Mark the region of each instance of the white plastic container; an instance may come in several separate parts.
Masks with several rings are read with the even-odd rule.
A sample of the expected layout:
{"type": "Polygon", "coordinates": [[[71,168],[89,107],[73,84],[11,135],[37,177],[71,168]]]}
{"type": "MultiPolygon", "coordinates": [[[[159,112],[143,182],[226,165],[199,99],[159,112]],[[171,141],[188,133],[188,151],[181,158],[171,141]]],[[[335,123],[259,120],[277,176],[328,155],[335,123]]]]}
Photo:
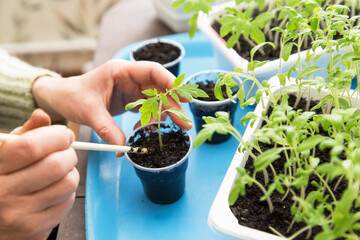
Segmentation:
{"type": "Polygon", "coordinates": [[[182,8],[174,9],[171,5],[173,1],[174,0],[153,0],[153,5],[156,11],[158,18],[163,22],[170,28],[175,32],[185,32],[189,30],[189,27],[188,22],[192,14],[188,14],[184,13],[182,8]]]}
{"type": "MultiPolygon", "coordinates": [[[[253,240],[285,240],[284,238],[258,230],[239,225],[229,206],[228,199],[230,193],[239,174],[236,168],[239,167],[244,167],[249,156],[249,152],[240,153],[237,148],[232,161],[210,209],[208,217],[208,224],[213,231],[224,237],[232,239],[253,240]]],[[[253,132],[261,127],[262,122],[259,118],[252,127],[248,125],[243,136],[244,142],[253,141],[253,132]]],[[[327,90],[323,90],[319,93],[317,89],[313,87],[310,87],[312,99],[317,100],[329,94],[327,90]]],[[[264,98],[264,106],[259,103],[254,111],[256,115],[261,116],[262,111],[270,106],[270,102],[268,98],[264,98]]],[[[274,77],[269,80],[270,84],[271,85],[276,87],[272,90],[276,94],[280,87],[275,86],[280,86],[278,77],[274,77]]],[[[353,103],[357,103],[356,107],[359,109],[360,105],[357,100],[357,96],[353,96],[352,101],[353,103]]],[[[292,79],[291,85],[296,85],[295,79],[292,79]]]]}
{"type": "MultiPolygon", "coordinates": [[[[208,224],[213,231],[224,237],[232,239],[255,240],[285,240],[282,238],[262,231],[239,225],[238,221],[232,212],[229,206],[228,199],[230,193],[235,181],[240,176],[236,169],[238,167],[244,167],[249,156],[249,152],[241,153],[237,149],[227,172],[211,207],[208,217],[208,224]]],[[[261,127],[261,121],[257,120],[253,126],[248,125],[243,136],[244,141],[252,141],[253,132],[257,129],[261,127]]],[[[254,112],[260,117],[264,108],[262,104],[258,104],[254,112]]],[[[270,106],[270,103],[266,98],[264,102],[266,108],[270,106]]]]}

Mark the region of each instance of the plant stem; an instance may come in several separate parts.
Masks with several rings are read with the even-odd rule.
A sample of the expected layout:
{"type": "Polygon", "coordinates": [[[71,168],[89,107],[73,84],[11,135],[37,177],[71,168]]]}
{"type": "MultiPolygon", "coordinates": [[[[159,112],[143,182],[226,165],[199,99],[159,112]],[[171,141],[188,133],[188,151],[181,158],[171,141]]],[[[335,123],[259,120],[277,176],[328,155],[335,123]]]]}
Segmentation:
{"type": "MultiPolygon", "coordinates": [[[[257,45],[247,37],[244,37],[244,38],[246,41],[247,42],[252,46],[250,47],[254,47],[257,45]]],[[[265,55],[265,52],[260,48],[257,50],[263,55],[265,55]]]]}
{"type": "Polygon", "coordinates": [[[307,230],[311,229],[311,226],[306,226],[302,228],[289,237],[288,239],[291,240],[298,236],[299,235],[303,232],[307,230]]]}
{"type": "Polygon", "coordinates": [[[323,178],[317,171],[313,171],[324,184],[326,188],[329,192],[329,193],[331,196],[334,202],[338,201],[337,200],[333,192],[330,187],[329,187],[327,183],[323,178]]]}
{"type": "MultiPolygon", "coordinates": [[[[266,191],[266,190],[262,184],[255,179],[253,179],[253,181],[261,190],[264,194],[265,196],[267,192],[266,191]]],[[[268,198],[266,198],[268,205],[270,213],[272,213],[274,208],[270,198],[269,196],[268,198]]]]}
{"type": "Polygon", "coordinates": [[[335,186],[334,185],[334,190],[335,192],[337,188],[341,182],[344,177],[344,175],[340,176],[340,177],[337,182],[335,186]]]}
{"type": "Polygon", "coordinates": [[[160,100],[158,111],[158,130],[159,142],[161,153],[163,150],[163,146],[161,132],[161,108],[162,104],[160,100]]]}

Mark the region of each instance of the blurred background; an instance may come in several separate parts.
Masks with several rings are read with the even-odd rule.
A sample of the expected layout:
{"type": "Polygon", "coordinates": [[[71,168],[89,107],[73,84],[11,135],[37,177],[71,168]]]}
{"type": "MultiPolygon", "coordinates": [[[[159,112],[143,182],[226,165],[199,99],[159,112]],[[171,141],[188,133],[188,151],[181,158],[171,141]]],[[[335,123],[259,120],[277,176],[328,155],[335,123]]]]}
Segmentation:
{"type": "Polygon", "coordinates": [[[91,68],[91,62],[93,58],[97,39],[99,26],[101,22],[101,18],[106,11],[122,0],[0,0],[0,45],[11,53],[28,62],[33,65],[43,67],[57,72],[64,76],[69,76],[81,73],[91,68]]]}
{"type": "Polygon", "coordinates": [[[191,15],[185,14],[181,8],[175,10],[171,6],[172,0],[0,0],[0,47],[5,48],[8,52],[33,65],[49,69],[59,73],[64,77],[81,74],[97,66],[113,56],[102,52],[103,47],[98,45],[109,45],[112,49],[111,54],[132,42],[163,35],[179,32],[188,32],[188,21],[191,15]],[[109,30],[114,32],[113,39],[109,39],[109,30]],[[104,27],[101,35],[101,25],[106,15],[104,27]]]}

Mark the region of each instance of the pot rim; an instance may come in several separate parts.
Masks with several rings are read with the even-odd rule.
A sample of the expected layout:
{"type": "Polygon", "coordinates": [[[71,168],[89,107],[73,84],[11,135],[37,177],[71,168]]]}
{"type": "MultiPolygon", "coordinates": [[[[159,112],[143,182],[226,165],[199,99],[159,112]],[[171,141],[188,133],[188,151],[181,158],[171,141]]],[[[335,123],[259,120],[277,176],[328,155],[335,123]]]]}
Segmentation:
{"type": "Polygon", "coordinates": [[[161,65],[164,66],[166,68],[171,67],[177,64],[182,60],[185,55],[185,49],[183,46],[183,45],[176,41],[170,39],[162,38],[152,38],[154,39],[150,39],[142,41],[135,45],[132,49],[130,53],[130,60],[132,61],[136,61],[133,55],[133,53],[146,46],[155,43],[160,42],[165,43],[178,47],[180,50],[180,56],[174,60],[170,62],[161,65]]]}
{"type": "MultiPolygon", "coordinates": [[[[177,127],[183,130],[189,138],[189,147],[188,151],[184,157],[182,159],[175,163],[171,165],[165,167],[157,168],[150,168],[142,166],[132,161],[127,152],[125,155],[128,161],[135,167],[140,170],[149,172],[153,172],[168,171],[182,164],[189,156],[192,149],[192,147],[193,143],[192,138],[188,131],[181,128],[176,125],[172,122],[161,121],[161,124],[175,125],[177,127]]],[[[157,122],[151,122],[153,123],[149,123],[143,127],[144,126],[141,126],[137,128],[127,137],[126,141],[126,145],[128,145],[128,142],[130,138],[131,137],[139,130],[147,126],[152,125],[157,125],[157,122]]]]}
{"type": "MultiPolygon", "coordinates": [[[[231,102],[231,99],[228,98],[223,100],[212,101],[208,101],[200,100],[193,98],[193,100],[191,102],[198,104],[214,106],[224,104],[231,102]]],[[[210,73],[215,72],[227,74],[232,72],[230,71],[218,69],[213,69],[211,70],[205,70],[197,72],[191,75],[187,78],[186,79],[183,84],[187,84],[189,81],[195,77],[206,73],[210,73]]],[[[239,83],[239,85],[242,81],[241,78],[237,76],[233,76],[233,79],[239,83]]],[[[237,100],[237,96],[235,93],[233,96],[235,100],[237,100]]]]}

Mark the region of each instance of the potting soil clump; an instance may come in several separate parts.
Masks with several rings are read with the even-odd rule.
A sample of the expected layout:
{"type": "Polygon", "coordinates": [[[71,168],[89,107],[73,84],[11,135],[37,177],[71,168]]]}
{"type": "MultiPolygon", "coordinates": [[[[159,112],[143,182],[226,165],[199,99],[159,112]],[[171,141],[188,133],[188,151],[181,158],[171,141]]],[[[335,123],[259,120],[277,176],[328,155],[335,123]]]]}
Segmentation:
{"type": "Polygon", "coordinates": [[[144,167],[153,168],[160,168],[168,166],[173,164],[181,160],[187,153],[190,147],[190,141],[189,136],[186,135],[185,131],[176,126],[172,125],[171,126],[165,125],[161,125],[161,133],[163,145],[163,151],[160,150],[158,130],[156,125],[148,125],[143,129],[137,132],[135,136],[131,137],[129,140],[129,145],[132,147],[137,147],[148,148],[150,154],[142,154],[128,153],[129,156],[135,163],[144,167]]]}
{"type": "MultiPolygon", "coordinates": [[[[200,97],[196,98],[199,100],[206,101],[219,101],[215,96],[214,90],[215,88],[215,83],[211,81],[205,81],[207,82],[202,82],[198,83],[200,89],[204,91],[208,94],[209,97],[200,97]]],[[[226,100],[228,98],[226,92],[226,88],[227,87],[223,86],[221,88],[223,96],[226,100]]]]}
{"type": "Polygon", "coordinates": [[[161,64],[165,64],[173,61],[179,57],[180,55],[180,50],[178,47],[162,42],[156,42],[158,43],[150,44],[140,49],[133,53],[134,59],[137,61],[143,60],[148,61],[152,61],[157,62],[161,64]]]}

